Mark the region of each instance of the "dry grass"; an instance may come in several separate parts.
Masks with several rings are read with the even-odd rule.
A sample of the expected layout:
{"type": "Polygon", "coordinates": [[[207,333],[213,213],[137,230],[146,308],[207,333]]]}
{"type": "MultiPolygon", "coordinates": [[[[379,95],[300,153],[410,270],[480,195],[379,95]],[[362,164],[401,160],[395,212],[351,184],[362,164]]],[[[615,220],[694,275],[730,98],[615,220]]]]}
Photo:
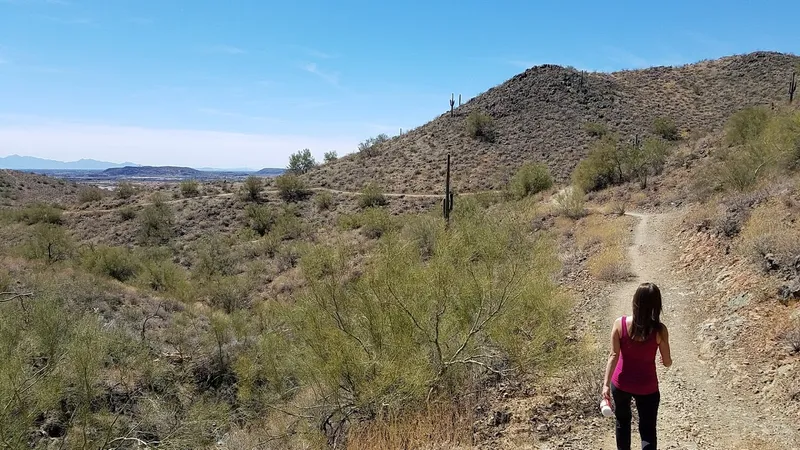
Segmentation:
{"type": "Polygon", "coordinates": [[[772,254],[778,264],[783,267],[793,264],[794,260],[800,253],[800,227],[796,221],[798,215],[783,201],[770,201],[754,209],[741,231],[737,244],[739,251],[761,264],[765,255],[772,254]]]}
{"type": "Polygon", "coordinates": [[[426,449],[466,447],[472,447],[472,425],[474,418],[470,406],[437,403],[430,405],[421,411],[361,424],[354,425],[349,432],[347,448],[363,450],[407,449],[426,449]]]}
{"type": "Polygon", "coordinates": [[[594,277],[600,280],[612,282],[619,282],[627,279],[632,275],[624,250],[618,247],[604,248],[598,253],[590,257],[588,263],[589,273],[594,277]]]}

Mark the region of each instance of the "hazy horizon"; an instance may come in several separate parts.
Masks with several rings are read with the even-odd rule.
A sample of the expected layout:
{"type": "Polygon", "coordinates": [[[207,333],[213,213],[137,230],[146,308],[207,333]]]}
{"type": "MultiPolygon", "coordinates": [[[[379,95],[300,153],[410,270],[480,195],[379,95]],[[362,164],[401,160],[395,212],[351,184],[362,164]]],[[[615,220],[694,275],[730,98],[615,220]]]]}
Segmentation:
{"type": "Polygon", "coordinates": [[[235,9],[222,3],[150,0],[113,2],[94,0],[0,0],[0,116],[0,157],[13,154],[65,161],[85,159],[199,167],[285,167],[289,154],[308,147],[319,161],[326,151],[353,152],[362,140],[380,133],[392,135],[424,124],[447,110],[450,93],[462,94],[465,101],[537,64],[555,64],[602,72],[662,65],[677,65],[759,50],[799,53],[800,35],[791,14],[773,14],[795,5],[785,0],[768,8],[753,4],[732,6],[717,0],[700,4],[683,0],[665,6],[623,2],[615,4],[532,4],[515,0],[489,9],[476,0],[432,4],[415,0],[397,5],[315,1],[269,5],[253,0],[242,0],[235,9]]]}

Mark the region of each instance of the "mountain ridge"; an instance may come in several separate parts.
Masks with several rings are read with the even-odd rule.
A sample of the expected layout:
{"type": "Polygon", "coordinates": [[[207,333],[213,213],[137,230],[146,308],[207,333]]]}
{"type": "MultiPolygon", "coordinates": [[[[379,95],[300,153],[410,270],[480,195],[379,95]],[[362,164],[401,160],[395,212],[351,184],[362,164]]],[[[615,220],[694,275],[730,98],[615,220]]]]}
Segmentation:
{"type": "Polygon", "coordinates": [[[4,157],[0,157],[0,168],[4,169],[23,170],[102,170],[114,167],[138,166],[138,164],[130,162],[117,163],[83,158],[76,161],[70,161],[66,162],[62,161],[21,155],[15,154],[4,157]]]}
{"type": "Polygon", "coordinates": [[[304,176],[310,185],[358,191],[371,182],[377,182],[382,189],[394,192],[436,192],[442,188],[446,155],[452,154],[453,186],[460,192],[502,188],[521,165],[529,161],[546,163],[558,182],[566,182],[578,162],[587,155],[594,138],[583,129],[587,123],[601,123],[625,139],[652,135],[652,124],[658,118],[666,118],[674,122],[683,138],[703,135],[721,129],[730,115],[747,106],[777,104],[788,100],[787,91],[792,72],[800,63],[798,55],[774,52],[755,52],[677,66],[663,66],[609,73],[580,71],[576,69],[549,64],[532,67],[489,89],[455,109],[452,117],[449,110],[425,124],[379,145],[368,154],[354,153],[314,169],[304,176]],[[496,135],[494,142],[477,141],[466,134],[466,118],[475,111],[485,112],[494,119],[496,135]]]}

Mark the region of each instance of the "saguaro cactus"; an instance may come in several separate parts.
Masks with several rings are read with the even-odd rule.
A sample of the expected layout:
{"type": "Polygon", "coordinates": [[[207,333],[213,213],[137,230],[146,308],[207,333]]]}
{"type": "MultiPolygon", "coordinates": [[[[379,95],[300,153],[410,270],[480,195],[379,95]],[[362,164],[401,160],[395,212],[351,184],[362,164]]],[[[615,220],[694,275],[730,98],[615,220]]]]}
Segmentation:
{"type": "Polygon", "coordinates": [[[796,72],[793,72],[791,82],[790,80],[789,89],[789,103],[791,104],[793,101],[794,96],[797,86],[796,76],[796,72]]]}
{"type": "Polygon", "coordinates": [[[459,108],[462,104],[462,96],[463,95],[459,94],[458,103],[459,108]]]}
{"type": "Polygon", "coordinates": [[[454,201],[454,196],[450,186],[450,174],[451,160],[451,156],[448,152],[447,159],[445,188],[445,190],[443,201],[442,203],[443,207],[443,216],[445,220],[447,225],[449,225],[450,215],[453,209],[454,201]]]}
{"type": "Polygon", "coordinates": [[[454,94],[452,93],[451,92],[450,107],[451,116],[453,116],[454,112],[454,103],[455,105],[454,94]]]}

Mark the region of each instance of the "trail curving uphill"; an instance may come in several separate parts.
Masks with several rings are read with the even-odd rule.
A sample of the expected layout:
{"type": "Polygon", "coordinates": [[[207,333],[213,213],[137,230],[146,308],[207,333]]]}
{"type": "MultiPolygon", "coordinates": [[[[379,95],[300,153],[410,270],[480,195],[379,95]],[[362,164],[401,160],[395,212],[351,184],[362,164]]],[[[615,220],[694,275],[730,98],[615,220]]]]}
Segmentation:
{"type": "MultiPolygon", "coordinates": [[[[612,295],[608,309],[607,328],[602,331],[601,342],[607,342],[612,319],[630,313],[632,296],[639,283],[649,281],[656,283],[661,289],[664,303],[663,321],[669,326],[673,366],[667,369],[658,364],[661,398],[658,423],[660,449],[686,449],[737,450],[750,449],[771,450],[800,448],[800,428],[782,417],[768,417],[741,401],[742,396],[711,375],[699,354],[699,348],[695,343],[696,325],[700,320],[693,281],[676,276],[672,266],[678,255],[668,236],[670,226],[678,217],[677,213],[653,214],[626,213],[638,219],[629,253],[629,259],[634,279],[619,286],[612,295]]],[[[608,422],[607,430],[590,449],[615,449],[613,419],[608,422]]],[[[633,448],[638,446],[638,428],[634,418],[633,433],[633,448]]]]}

